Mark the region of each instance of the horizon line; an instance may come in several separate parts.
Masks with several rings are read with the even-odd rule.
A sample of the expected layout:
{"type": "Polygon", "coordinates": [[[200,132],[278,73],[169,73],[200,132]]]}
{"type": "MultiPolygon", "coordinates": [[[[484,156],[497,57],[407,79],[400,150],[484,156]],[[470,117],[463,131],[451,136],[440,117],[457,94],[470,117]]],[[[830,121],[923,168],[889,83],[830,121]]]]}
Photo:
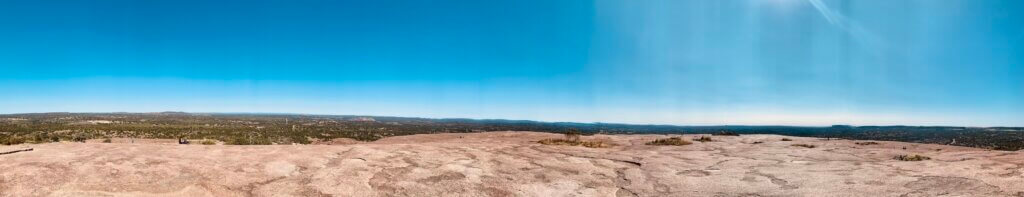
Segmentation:
{"type": "Polygon", "coordinates": [[[824,128],[838,126],[865,127],[953,127],[976,128],[1024,128],[1024,126],[962,126],[940,125],[920,125],[898,124],[883,125],[867,124],[860,125],[854,124],[842,124],[836,123],[825,125],[800,125],[770,124],[691,124],[687,125],[683,124],[634,123],[596,122],[568,121],[553,121],[522,119],[488,118],[440,117],[426,117],[412,116],[390,115],[370,115],[348,114],[332,114],[310,113],[284,112],[199,112],[177,111],[122,112],[81,112],[59,111],[53,111],[51,112],[30,112],[8,113],[0,113],[0,116],[9,115],[40,114],[58,113],[79,114],[144,114],[167,113],[204,114],[242,114],[265,115],[293,115],[316,116],[352,116],[375,117],[412,118],[441,120],[448,119],[488,120],[523,121],[528,121],[542,123],[566,123],[589,124],[609,124],[626,125],[649,126],[664,126],[687,127],[718,127],[739,126],[762,127],[820,127],[824,128]]]}

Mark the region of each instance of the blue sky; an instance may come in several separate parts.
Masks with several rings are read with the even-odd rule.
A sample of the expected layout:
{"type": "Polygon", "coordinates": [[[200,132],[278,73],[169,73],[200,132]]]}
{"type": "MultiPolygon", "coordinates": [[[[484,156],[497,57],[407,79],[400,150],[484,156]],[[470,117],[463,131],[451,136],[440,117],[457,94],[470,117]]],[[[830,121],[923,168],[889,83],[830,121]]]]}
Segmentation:
{"type": "Polygon", "coordinates": [[[450,1],[349,1],[191,0],[157,1],[15,0],[0,3],[0,113],[53,112],[141,112],[164,111],[216,112],[263,112],[520,119],[559,121],[639,123],[690,125],[752,124],[759,125],[923,125],[1024,126],[1024,2],[1011,0],[740,0],[562,1],[540,0],[450,1]]]}

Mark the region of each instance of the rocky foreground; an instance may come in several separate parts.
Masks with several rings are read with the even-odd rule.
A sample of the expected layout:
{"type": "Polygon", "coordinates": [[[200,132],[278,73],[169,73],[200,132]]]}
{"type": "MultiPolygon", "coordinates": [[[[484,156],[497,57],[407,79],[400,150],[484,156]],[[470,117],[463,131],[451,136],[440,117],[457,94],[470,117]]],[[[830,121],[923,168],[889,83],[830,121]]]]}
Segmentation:
{"type": "MultiPolygon", "coordinates": [[[[0,151],[29,147],[34,150],[0,155],[0,196],[1024,196],[1024,152],[994,151],[952,146],[890,142],[858,145],[858,141],[792,137],[773,135],[714,136],[711,142],[697,142],[683,146],[650,146],[644,144],[665,135],[608,135],[584,136],[583,140],[597,140],[616,144],[609,149],[537,144],[537,140],[563,137],[557,134],[526,132],[490,132],[492,133],[418,135],[387,138],[376,142],[342,145],[282,145],[260,146],[187,145],[149,143],[56,143],[0,147],[0,151]],[[929,156],[929,161],[900,161],[892,158],[901,154],[929,156]],[[815,145],[811,149],[792,144],[815,145]]],[[[683,139],[692,139],[696,135],[685,135],[683,139]]]]}

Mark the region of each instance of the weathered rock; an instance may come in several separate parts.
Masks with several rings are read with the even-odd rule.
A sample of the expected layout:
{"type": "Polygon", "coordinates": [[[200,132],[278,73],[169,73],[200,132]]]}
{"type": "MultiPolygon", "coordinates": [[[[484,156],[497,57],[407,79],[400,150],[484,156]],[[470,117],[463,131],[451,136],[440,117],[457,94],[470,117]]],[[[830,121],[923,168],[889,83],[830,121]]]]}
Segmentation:
{"type": "MultiPolygon", "coordinates": [[[[1024,193],[1024,179],[1021,175],[1024,158],[1022,152],[995,151],[951,146],[890,142],[869,146],[855,145],[856,141],[790,137],[794,141],[781,141],[779,135],[712,136],[713,141],[680,146],[649,146],[643,144],[668,135],[611,135],[584,136],[581,140],[600,140],[615,144],[609,148],[539,145],[536,141],[548,138],[562,138],[560,134],[525,132],[490,132],[492,133],[418,135],[387,138],[376,142],[345,145],[283,145],[261,146],[188,145],[146,143],[55,143],[34,145],[35,151],[0,156],[0,196],[729,196],[1012,196],[1024,193]],[[898,161],[891,158],[900,154],[916,154],[930,156],[930,161],[898,161]],[[817,148],[792,147],[792,144],[812,144],[817,148]]],[[[681,136],[690,140],[696,136],[681,136]]]]}

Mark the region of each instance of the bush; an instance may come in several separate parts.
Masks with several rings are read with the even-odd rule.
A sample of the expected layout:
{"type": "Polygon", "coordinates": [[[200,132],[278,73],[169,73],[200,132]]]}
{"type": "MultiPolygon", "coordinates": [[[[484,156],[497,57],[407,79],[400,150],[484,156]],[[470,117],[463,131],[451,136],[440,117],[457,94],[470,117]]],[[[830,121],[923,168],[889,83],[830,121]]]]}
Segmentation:
{"type": "Polygon", "coordinates": [[[574,141],[562,139],[544,139],[537,142],[545,145],[561,145],[578,146],[582,146],[590,148],[601,148],[610,147],[610,145],[600,141],[580,141],[578,140],[574,141]]]}
{"type": "Polygon", "coordinates": [[[205,145],[216,145],[216,141],[212,140],[209,140],[208,139],[200,141],[200,144],[205,145]]]}
{"type": "Polygon", "coordinates": [[[898,155],[894,157],[895,160],[906,161],[917,161],[930,160],[931,158],[926,156],[918,155],[909,156],[907,155],[898,155]]]}
{"type": "Polygon", "coordinates": [[[576,129],[570,129],[564,133],[564,139],[546,139],[538,141],[538,143],[548,145],[561,145],[578,146],[582,146],[592,148],[600,148],[609,147],[610,145],[603,142],[597,141],[584,141],[580,139],[582,133],[576,129]]]}
{"type": "Polygon", "coordinates": [[[803,147],[808,148],[813,148],[817,147],[815,145],[805,144],[792,144],[791,146],[803,147]]]}
{"type": "Polygon", "coordinates": [[[253,137],[249,138],[245,137],[235,137],[226,142],[228,143],[226,144],[237,145],[269,145],[273,144],[271,140],[264,137],[253,137]]]}
{"type": "Polygon", "coordinates": [[[585,147],[592,148],[601,148],[610,147],[610,145],[600,141],[582,141],[580,145],[585,147]]]}
{"type": "Polygon", "coordinates": [[[49,140],[48,135],[47,137],[45,133],[38,133],[35,135],[33,135],[32,139],[33,143],[43,143],[48,141],[49,140]]]}
{"type": "Polygon", "coordinates": [[[79,133],[73,134],[72,141],[77,142],[82,142],[84,143],[88,138],[84,135],[86,134],[79,133]]]}
{"type": "Polygon", "coordinates": [[[694,138],[693,141],[705,142],[709,142],[713,141],[710,137],[704,136],[702,136],[698,138],[694,138]]]}
{"type": "Polygon", "coordinates": [[[15,145],[25,143],[25,139],[21,137],[15,136],[9,136],[4,142],[3,144],[6,145],[15,145]]]}
{"type": "Polygon", "coordinates": [[[786,138],[782,138],[781,141],[792,141],[792,139],[786,138]]]}
{"type": "Polygon", "coordinates": [[[859,145],[863,145],[861,146],[868,145],[875,145],[880,144],[876,142],[872,142],[868,141],[870,142],[857,142],[854,144],[859,145]]]}
{"type": "Polygon", "coordinates": [[[570,141],[579,141],[582,134],[582,133],[575,129],[570,129],[564,134],[565,136],[565,140],[570,141]]]}
{"type": "Polygon", "coordinates": [[[720,131],[720,132],[712,134],[712,135],[717,136],[738,136],[740,135],[734,132],[728,131],[720,131]]]}
{"type": "Polygon", "coordinates": [[[646,145],[669,146],[680,146],[692,144],[691,142],[681,139],[683,138],[677,137],[669,137],[671,138],[657,139],[651,142],[647,142],[646,145]]]}
{"type": "Polygon", "coordinates": [[[112,141],[112,139],[110,138],[106,138],[101,142],[106,143],[111,143],[112,141]]]}
{"type": "Polygon", "coordinates": [[[251,145],[250,141],[248,138],[242,137],[235,137],[226,141],[225,140],[226,144],[235,145],[251,145]]]}

